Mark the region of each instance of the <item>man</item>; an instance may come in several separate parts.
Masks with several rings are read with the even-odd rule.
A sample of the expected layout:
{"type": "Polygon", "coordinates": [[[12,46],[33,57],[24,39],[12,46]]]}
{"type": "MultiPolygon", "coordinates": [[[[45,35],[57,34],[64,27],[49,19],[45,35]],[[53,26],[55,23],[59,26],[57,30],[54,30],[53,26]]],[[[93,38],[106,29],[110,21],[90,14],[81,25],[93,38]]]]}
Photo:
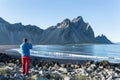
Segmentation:
{"type": "Polygon", "coordinates": [[[24,37],[23,42],[20,46],[20,48],[22,52],[22,73],[28,75],[29,68],[30,58],[30,49],[32,49],[32,44],[30,43],[29,42],[27,38],[25,38],[24,37]]]}

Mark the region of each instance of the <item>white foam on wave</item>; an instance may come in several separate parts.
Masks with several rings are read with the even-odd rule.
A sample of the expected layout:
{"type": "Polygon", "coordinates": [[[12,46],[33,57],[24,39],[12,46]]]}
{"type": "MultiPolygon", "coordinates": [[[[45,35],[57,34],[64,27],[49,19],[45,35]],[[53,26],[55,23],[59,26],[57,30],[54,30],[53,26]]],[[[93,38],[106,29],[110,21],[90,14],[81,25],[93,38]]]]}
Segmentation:
{"type": "MultiPolygon", "coordinates": [[[[84,55],[75,54],[71,54],[60,52],[51,52],[47,51],[49,52],[45,51],[39,51],[31,50],[31,56],[44,57],[52,58],[61,59],[70,59],[75,60],[86,59],[99,60],[105,60],[114,61],[112,60],[118,61],[118,64],[120,62],[120,58],[112,57],[98,56],[84,55]]],[[[16,52],[14,51],[16,51],[20,53],[21,55],[21,50],[17,48],[18,49],[11,49],[6,51],[16,52]]],[[[117,63],[117,62],[116,61],[116,63],[117,63]]]]}

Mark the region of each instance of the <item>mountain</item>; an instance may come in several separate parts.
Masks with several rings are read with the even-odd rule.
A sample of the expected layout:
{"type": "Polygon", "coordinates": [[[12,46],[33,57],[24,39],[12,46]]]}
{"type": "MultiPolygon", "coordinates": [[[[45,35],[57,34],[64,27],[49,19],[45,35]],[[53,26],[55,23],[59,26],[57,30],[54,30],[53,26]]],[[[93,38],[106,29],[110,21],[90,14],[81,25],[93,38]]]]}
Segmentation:
{"type": "Polygon", "coordinates": [[[41,41],[40,42],[44,44],[67,44],[82,43],[93,43],[95,42],[94,33],[91,27],[88,23],[84,23],[83,18],[82,20],[82,16],[81,18],[80,16],[76,18],[71,21],[68,19],[66,19],[60,23],[57,24],[57,25],[50,27],[43,32],[41,41]],[[48,37],[43,37],[46,36],[48,37]]]}
{"type": "Polygon", "coordinates": [[[99,43],[108,44],[112,44],[112,43],[106,36],[102,34],[100,37],[100,35],[96,37],[96,42],[99,43]]]}
{"type": "Polygon", "coordinates": [[[116,44],[120,44],[120,42],[115,42],[117,43],[113,43],[116,44]]]}
{"type": "Polygon", "coordinates": [[[34,45],[35,43],[36,45],[38,40],[39,42],[40,36],[42,33],[44,31],[36,26],[28,25],[25,26],[20,23],[12,24],[9,23],[5,21],[1,18],[0,19],[0,44],[19,44],[23,41],[22,40],[24,37],[30,39],[32,43],[33,41],[34,45]]]}
{"type": "Polygon", "coordinates": [[[82,17],[81,16],[77,16],[79,17],[73,19],[73,20],[66,19],[59,23],[58,23],[54,26],[52,26],[44,30],[36,26],[32,25],[23,25],[20,23],[11,24],[3,19],[1,17],[0,20],[0,44],[19,44],[23,41],[22,40],[24,37],[29,39],[33,44],[74,44],[89,43],[93,43],[108,44],[113,43],[109,40],[108,40],[106,36],[100,36],[96,37],[94,36],[94,32],[90,25],[89,24],[84,22],[82,17]]]}

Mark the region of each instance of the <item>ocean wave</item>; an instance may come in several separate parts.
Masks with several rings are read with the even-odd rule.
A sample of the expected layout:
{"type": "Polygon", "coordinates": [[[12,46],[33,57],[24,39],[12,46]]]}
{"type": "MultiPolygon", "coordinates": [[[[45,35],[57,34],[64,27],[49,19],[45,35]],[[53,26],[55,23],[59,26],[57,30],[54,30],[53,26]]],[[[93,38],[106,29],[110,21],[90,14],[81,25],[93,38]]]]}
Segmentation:
{"type": "MultiPolygon", "coordinates": [[[[112,56],[106,57],[106,56],[91,56],[91,55],[70,54],[65,52],[35,51],[35,50],[31,50],[31,56],[37,56],[37,57],[49,57],[49,58],[56,58],[56,59],[72,59],[72,60],[90,59],[90,60],[107,60],[111,62],[116,62],[117,63],[117,62],[120,62],[120,58],[119,57],[112,57],[112,56]],[[117,61],[117,62],[116,61],[117,61]]],[[[19,52],[21,54],[21,50],[17,48],[17,49],[11,49],[6,51],[13,51],[13,52],[16,51],[19,52]]]]}

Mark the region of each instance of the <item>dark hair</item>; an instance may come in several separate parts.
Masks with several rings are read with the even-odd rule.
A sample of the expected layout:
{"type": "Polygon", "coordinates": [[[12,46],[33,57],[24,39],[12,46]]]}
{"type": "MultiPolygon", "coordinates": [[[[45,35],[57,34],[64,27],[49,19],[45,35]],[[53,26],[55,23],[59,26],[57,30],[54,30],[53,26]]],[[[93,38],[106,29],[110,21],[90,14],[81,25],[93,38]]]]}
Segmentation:
{"type": "Polygon", "coordinates": [[[23,42],[27,42],[28,40],[29,39],[25,38],[24,37],[23,42]]]}

